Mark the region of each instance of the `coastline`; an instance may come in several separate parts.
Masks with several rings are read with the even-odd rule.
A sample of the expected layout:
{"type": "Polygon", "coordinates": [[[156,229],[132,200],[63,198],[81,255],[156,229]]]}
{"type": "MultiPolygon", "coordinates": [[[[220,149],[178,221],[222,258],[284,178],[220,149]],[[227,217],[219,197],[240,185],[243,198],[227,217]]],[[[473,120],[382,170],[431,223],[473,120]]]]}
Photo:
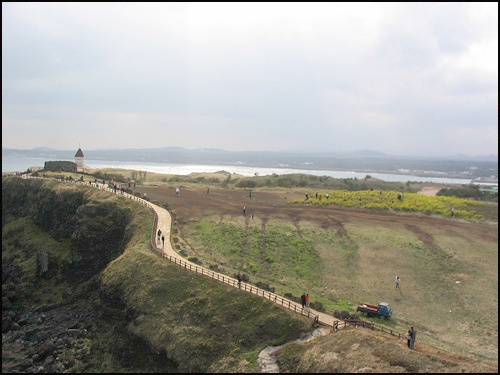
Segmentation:
{"type": "MultiPolygon", "coordinates": [[[[192,173],[211,173],[223,171],[241,175],[245,177],[251,177],[256,175],[263,176],[267,175],[306,174],[320,176],[326,176],[336,178],[351,178],[364,179],[367,175],[384,181],[405,183],[409,181],[451,184],[468,184],[473,182],[483,185],[497,185],[497,183],[484,181],[479,182],[475,182],[470,178],[457,178],[430,176],[426,175],[406,174],[395,171],[388,172],[384,171],[377,172],[371,171],[337,170],[307,169],[295,169],[283,167],[279,168],[271,167],[258,167],[238,165],[219,165],[185,164],[132,161],[90,160],[85,160],[85,164],[93,169],[103,169],[107,168],[137,170],[161,174],[184,175],[188,175],[192,173]]],[[[33,166],[38,166],[43,167],[44,161],[50,161],[52,158],[45,158],[41,157],[33,158],[9,158],[2,158],[2,172],[9,172],[22,171],[33,166]]],[[[52,159],[54,160],[64,160],[62,159],[52,159]]]]}

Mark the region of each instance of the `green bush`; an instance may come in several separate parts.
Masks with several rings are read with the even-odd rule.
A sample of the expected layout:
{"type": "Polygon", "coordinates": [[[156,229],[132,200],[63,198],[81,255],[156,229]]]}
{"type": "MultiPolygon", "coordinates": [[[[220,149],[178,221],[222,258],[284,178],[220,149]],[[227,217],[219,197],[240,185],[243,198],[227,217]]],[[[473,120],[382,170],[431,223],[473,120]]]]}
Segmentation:
{"type": "Polygon", "coordinates": [[[239,180],[235,185],[236,187],[241,188],[254,188],[257,186],[257,182],[255,180],[247,179],[242,179],[244,180],[239,180]]]}

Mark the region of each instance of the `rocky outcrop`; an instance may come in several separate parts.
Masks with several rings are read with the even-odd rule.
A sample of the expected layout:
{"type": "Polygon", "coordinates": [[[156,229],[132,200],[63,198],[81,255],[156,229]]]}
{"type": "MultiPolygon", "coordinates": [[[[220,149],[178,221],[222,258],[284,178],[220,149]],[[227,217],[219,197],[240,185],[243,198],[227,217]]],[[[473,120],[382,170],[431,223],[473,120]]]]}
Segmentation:
{"type": "Polygon", "coordinates": [[[125,228],[131,219],[130,212],[112,203],[88,201],[80,190],[70,188],[56,191],[36,180],[10,179],[2,183],[2,226],[19,220],[20,224],[2,232],[2,372],[51,372],[84,371],[88,366],[88,338],[96,329],[96,322],[102,321],[103,313],[94,301],[98,299],[99,289],[97,276],[108,263],[122,253],[127,241],[125,228]],[[63,241],[70,248],[62,250],[60,245],[46,245],[63,241]],[[25,231],[25,224],[34,227],[25,231]],[[30,237],[34,233],[44,233],[35,237],[30,237]]]}
{"type": "Polygon", "coordinates": [[[39,305],[21,311],[10,308],[3,312],[2,323],[2,372],[46,372],[50,373],[67,371],[77,365],[80,369],[85,369],[85,362],[88,352],[84,339],[93,328],[93,323],[95,319],[95,313],[79,306],[39,305]]]}

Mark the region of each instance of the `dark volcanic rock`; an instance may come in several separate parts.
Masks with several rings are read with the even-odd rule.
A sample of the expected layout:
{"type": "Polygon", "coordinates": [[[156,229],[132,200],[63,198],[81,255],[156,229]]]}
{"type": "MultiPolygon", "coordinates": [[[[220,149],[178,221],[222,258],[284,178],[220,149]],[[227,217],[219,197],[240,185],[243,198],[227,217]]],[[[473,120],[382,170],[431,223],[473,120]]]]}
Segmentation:
{"type": "Polygon", "coordinates": [[[8,332],[11,329],[12,325],[12,319],[9,317],[3,317],[2,320],[2,333],[8,332]]]}

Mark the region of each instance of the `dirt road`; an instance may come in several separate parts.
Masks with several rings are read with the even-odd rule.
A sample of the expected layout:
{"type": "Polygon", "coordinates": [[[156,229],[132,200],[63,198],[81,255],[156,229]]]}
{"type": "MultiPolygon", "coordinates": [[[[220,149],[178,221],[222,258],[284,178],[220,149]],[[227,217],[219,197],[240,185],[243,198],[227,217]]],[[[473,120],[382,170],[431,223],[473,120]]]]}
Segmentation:
{"type": "Polygon", "coordinates": [[[278,192],[252,191],[252,197],[249,196],[250,189],[213,189],[207,194],[205,189],[181,189],[178,198],[175,193],[175,188],[145,187],[138,187],[136,190],[163,204],[167,203],[174,212],[182,231],[182,225],[190,219],[200,219],[208,215],[239,215],[243,215],[243,205],[246,210],[246,221],[251,220],[252,213],[265,223],[271,219],[282,219],[289,220],[297,226],[300,221],[309,221],[317,224],[325,229],[332,229],[343,236],[348,234],[343,224],[354,222],[358,224],[364,222],[368,224],[383,223],[389,226],[393,224],[399,226],[403,225],[409,230],[413,232],[426,244],[433,245],[433,236],[427,232],[426,228],[436,228],[452,236],[456,236],[466,239],[469,235],[480,236],[491,241],[498,241],[498,234],[496,226],[471,223],[465,221],[421,214],[410,214],[378,211],[366,209],[350,209],[331,206],[310,206],[287,204],[287,200],[304,199],[304,194],[292,193],[286,191],[278,192]]]}

